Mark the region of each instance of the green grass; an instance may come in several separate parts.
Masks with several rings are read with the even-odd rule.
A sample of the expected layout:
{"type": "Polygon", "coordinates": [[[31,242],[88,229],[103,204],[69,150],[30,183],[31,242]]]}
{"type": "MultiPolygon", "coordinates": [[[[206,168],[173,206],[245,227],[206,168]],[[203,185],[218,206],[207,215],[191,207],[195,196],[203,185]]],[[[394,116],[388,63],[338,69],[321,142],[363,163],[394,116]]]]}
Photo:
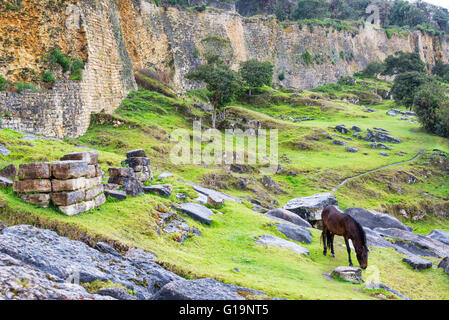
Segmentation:
{"type": "MultiPolygon", "coordinates": [[[[448,140],[423,132],[417,123],[407,123],[386,115],[386,111],[396,107],[392,101],[385,101],[374,106],[376,113],[364,113],[365,106],[344,102],[345,90],[368,91],[378,88],[387,89],[389,84],[381,81],[363,79],[366,83],[353,86],[345,84],[324,86],[318,90],[304,92],[263,88],[252,97],[244,97],[227,108],[228,121],[236,121],[245,116],[253,120],[260,120],[263,127],[279,128],[279,153],[284,172],[271,177],[285,192],[278,194],[264,188],[257,180],[261,175],[253,172],[245,174],[231,174],[221,166],[174,165],[169,160],[169,153],[174,144],[169,138],[169,132],[182,127],[191,133],[193,119],[202,118],[204,126],[209,124],[210,115],[195,107],[195,101],[206,101],[206,93],[200,90],[189,92],[185,100],[143,90],[131,93],[114,115],[97,114],[93,116],[91,126],[86,134],[78,139],[25,141],[20,139],[22,135],[11,130],[0,130],[0,143],[13,152],[9,156],[0,158],[0,168],[10,163],[18,164],[35,161],[53,161],[70,152],[79,151],[75,146],[87,146],[99,150],[102,169],[119,165],[128,150],[144,147],[152,161],[151,166],[155,175],[167,170],[174,172],[175,176],[163,181],[174,185],[173,195],[168,199],[150,195],[143,195],[120,202],[110,200],[99,209],[72,217],[64,216],[53,208],[36,208],[15,197],[10,189],[0,191],[0,202],[5,205],[0,211],[0,220],[12,223],[28,223],[57,230],[62,234],[77,239],[89,237],[93,241],[103,239],[125,246],[136,246],[157,254],[159,263],[188,278],[209,277],[266,292],[270,296],[291,299],[377,299],[380,293],[390,299],[397,298],[382,290],[365,290],[362,285],[349,284],[339,280],[327,280],[323,275],[338,266],[347,265],[347,255],[341,238],[337,237],[336,258],[323,257],[320,243],[320,230],[312,230],[313,244],[300,244],[310,250],[310,256],[302,256],[286,249],[261,246],[254,241],[254,237],[269,234],[285,238],[264,216],[251,210],[250,198],[276,199],[281,207],[291,198],[329,191],[345,179],[366,171],[411,158],[423,149],[428,151],[415,162],[392,167],[350,182],[336,192],[340,208],[355,206],[392,213],[419,233],[425,234],[436,228],[449,231],[448,219],[428,214],[421,221],[402,217],[395,210],[402,206],[410,210],[422,210],[445,202],[448,194],[447,173],[431,162],[433,148],[449,153],[448,140]],[[176,242],[171,235],[157,235],[154,215],[157,210],[167,209],[177,200],[174,195],[179,192],[187,193],[190,201],[198,195],[183,181],[191,181],[211,186],[244,199],[242,204],[229,202],[215,215],[211,226],[202,225],[185,216],[189,225],[197,227],[203,235],[188,238],[183,244],[176,242]],[[392,149],[389,157],[383,157],[366,142],[357,139],[347,140],[349,145],[360,149],[356,154],[344,152],[345,147],[335,145],[325,136],[335,134],[333,127],[343,123],[350,129],[354,124],[364,129],[379,127],[390,130],[392,135],[403,140],[401,144],[388,144],[392,149]],[[316,119],[297,123],[276,118],[280,115],[316,119]],[[250,190],[240,190],[236,183],[240,177],[252,182],[250,190]],[[413,174],[423,181],[408,185],[403,179],[404,174],[413,174]],[[403,190],[402,194],[393,191],[387,186],[392,183],[403,190]],[[423,197],[424,192],[430,194],[432,198],[423,197]],[[399,151],[407,152],[406,156],[400,156],[399,151]],[[296,172],[296,176],[286,174],[290,171],[296,172]]],[[[414,271],[401,261],[403,256],[393,250],[375,248],[369,254],[370,269],[362,272],[366,278],[372,270],[378,270],[381,282],[413,299],[449,299],[447,288],[448,276],[440,269],[414,271]]],[[[349,134],[338,139],[344,140],[352,136],[349,134]]]]}

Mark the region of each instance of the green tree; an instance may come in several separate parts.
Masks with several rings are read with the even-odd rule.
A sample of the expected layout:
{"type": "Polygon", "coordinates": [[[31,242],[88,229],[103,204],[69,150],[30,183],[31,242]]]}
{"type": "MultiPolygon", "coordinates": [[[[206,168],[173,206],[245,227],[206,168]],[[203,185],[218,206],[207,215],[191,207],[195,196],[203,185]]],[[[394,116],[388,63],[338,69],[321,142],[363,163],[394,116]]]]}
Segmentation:
{"type": "Polygon", "coordinates": [[[386,60],[384,61],[385,69],[382,73],[382,75],[396,75],[401,73],[410,72],[414,71],[423,73],[426,71],[424,62],[421,59],[418,53],[415,52],[411,53],[397,52],[394,56],[392,55],[388,56],[386,60]]]}
{"type": "Polygon", "coordinates": [[[444,63],[440,61],[438,61],[432,70],[432,73],[437,76],[438,76],[444,81],[449,83],[449,64],[444,63]]]}
{"type": "Polygon", "coordinates": [[[385,65],[382,63],[376,62],[372,62],[371,64],[370,62],[362,73],[363,76],[370,78],[375,78],[385,70],[385,65]]]}
{"type": "Polygon", "coordinates": [[[414,27],[421,24],[425,23],[429,21],[424,10],[411,3],[407,1],[399,0],[395,0],[391,9],[390,13],[388,17],[388,25],[405,26],[409,26],[414,27]]]}
{"type": "Polygon", "coordinates": [[[7,82],[7,80],[0,75],[0,91],[4,90],[6,86],[7,82]]]}
{"type": "Polygon", "coordinates": [[[292,15],[294,19],[300,20],[303,19],[322,19],[326,18],[330,16],[328,9],[326,0],[299,0],[296,8],[292,15]]]}
{"type": "Polygon", "coordinates": [[[415,95],[414,100],[413,107],[422,126],[428,131],[445,137],[449,137],[449,100],[443,87],[436,81],[432,81],[426,83],[421,86],[415,95]]]}
{"type": "Polygon", "coordinates": [[[191,80],[204,82],[209,93],[208,96],[214,108],[212,119],[212,125],[214,129],[216,125],[216,116],[217,110],[219,110],[229,103],[242,88],[242,81],[240,75],[229,68],[229,66],[222,61],[217,56],[213,56],[207,58],[207,63],[199,67],[197,70],[186,75],[186,78],[191,80]]]}
{"type": "Polygon", "coordinates": [[[429,76],[419,72],[413,71],[411,72],[401,73],[395,78],[394,83],[392,89],[392,93],[394,98],[397,102],[402,104],[409,108],[413,106],[414,99],[414,95],[421,86],[430,80],[429,76]]]}
{"type": "Polygon", "coordinates": [[[255,59],[252,59],[245,62],[241,63],[240,67],[239,72],[243,80],[249,88],[249,93],[251,96],[251,90],[254,88],[261,87],[264,85],[271,86],[272,82],[274,66],[269,62],[261,62],[255,59]]]}

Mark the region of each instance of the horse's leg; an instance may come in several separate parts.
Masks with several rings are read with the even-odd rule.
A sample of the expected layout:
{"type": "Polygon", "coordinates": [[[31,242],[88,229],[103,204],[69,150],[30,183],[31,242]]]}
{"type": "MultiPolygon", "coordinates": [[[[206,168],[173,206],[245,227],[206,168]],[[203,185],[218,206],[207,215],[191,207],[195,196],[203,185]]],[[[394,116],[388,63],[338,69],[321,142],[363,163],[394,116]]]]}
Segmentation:
{"type": "Polygon", "coordinates": [[[323,228],[322,235],[324,248],[323,253],[324,256],[328,255],[327,254],[327,230],[324,226],[323,228]]]}
{"type": "Polygon", "coordinates": [[[351,250],[349,244],[348,238],[346,236],[344,237],[347,249],[349,262],[349,266],[351,266],[352,268],[353,264],[351,260],[351,250]]]}
{"type": "Polygon", "coordinates": [[[330,234],[329,239],[331,251],[333,257],[335,258],[334,245],[334,238],[335,234],[331,233],[330,234]]]}

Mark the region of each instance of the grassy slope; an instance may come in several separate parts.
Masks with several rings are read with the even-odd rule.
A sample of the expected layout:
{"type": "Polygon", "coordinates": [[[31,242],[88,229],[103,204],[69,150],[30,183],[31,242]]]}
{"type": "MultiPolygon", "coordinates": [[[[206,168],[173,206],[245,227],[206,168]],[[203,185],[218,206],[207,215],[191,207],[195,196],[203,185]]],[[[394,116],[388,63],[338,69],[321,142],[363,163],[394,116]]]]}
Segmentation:
{"type": "MultiPolygon", "coordinates": [[[[63,232],[65,225],[78,227],[79,231],[117,241],[128,246],[136,246],[157,253],[162,264],[187,277],[210,277],[264,291],[270,295],[292,299],[371,299],[375,292],[363,290],[361,286],[325,279],[322,274],[347,263],[346,251],[340,238],[336,247],[337,258],[323,257],[318,230],[312,230],[313,244],[303,245],[311,251],[310,257],[300,256],[284,249],[266,247],[256,244],[252,238],[265,234],[272,234],[284,238],[263,215],[253,212],[246,200],[243,204],[227,203],[221,211],[225,214],[216,214],[210,228],[187,218],[188,223],[200,229],[202,236],[189,238],[181,245],[168,235],[159,236],[155,230],[154,213],[158,210],[165,210],[176,200],[173,195],[169,200],[147,194],[121,202],[109,201],[99,209],[73,217],[65,217],[52,208],[40,209],[25,203],[14,196],[10,190],[2,190],[0,196],[4,208],[0,210],[0,219],[13,223],[32,223],[53,228],[63,232]]],[[[329,190],[345,178],[367,170],[410,158],[422,149],[438,149],[449,152],[448,141],[422,132],[417,123],[409,124],[385,115],[385,111],[393,106],[390,101],[374,106],[379,111],[371,115],[364,112],[362,107],[335,100],[319,100],[321,106],[306,106],[295,100],[296,94],[267,90],[271,96],[278,96],[277,103],[246,103],[229,107],[230,111],[260,119],[271,126],[280,128],[280,155],[284,154],[292,161],[281,163],[286,169],[299,171],[297,176],[277,175],[272,178],[287,192],[277,195],[265,191],[282,205],[291,198],[329,190]],[[323,130],[333,135],[331,128],[338,124],[357,125],[363,129],[377,127],[388,129],[395,136],[404,140],[402,144],[392,146],[391,157],[383,157],[369,147],[368,142],[349,141],[349,145],[360,148],[360,152],[355,154],[345,153],[344,147],[334,145],[324,137],[323,130]],[[271,118],[280,114],[315,117],[314,121],[295,123],[271,118]],[[406,157],[395,155],[399,150],[407,151],[406,157]],[[319,136],[321,141],[307,141],[312,136],[319,136]]],[[[125,152],[135,148],[144,147],[152,160],[152,169],[156,174],[169,169],[177,174],[167,182],[174,184],[174,193],[186,191],[191,199],[197,195],[177,177],[189,181],[206,182],[210,174],[225,175],[223,168],[199,166],[175,166],[168,161],[168,153],[173,145],[168,138],[168,133],[177,128],[191,129],[191,116],[201,116],[202,112],[191,107],[191,103],[165,97],[156,93],[142,92],[131,96],[113,118],[106,116],[97,116],[85,136],[75,140],[69,139],[65,142],[40,140],[23,141],[18,133],[8,130],[0,130],[0,144],[4,144],[13,152],[0,162],[0,167],[12,162],[17,165],[22,162],[55,160],[66,153],[78,150],[74,145],[87,145],[100,151],[100,161],[105,170],[108,166],[119,166],[125,152]]],[[[366,176],[340,189],[336,194],[342,208],[353,206],[381,208],[384,203],[415,202],[422,200],[424,191],[443,199],[447,194],[447,186],[442,188],[445,178],[437,172],[423,183],[403,186],[406,191],[402,196],[386,189],[386,183],[401,170],[415,172],[428,164],[423,161],[391,168],[380,174],[366,176]]],[[[449,278],[440,268],[417,272],[401,262],[402,257],[392,249],[375,249],[370,252],[370,268],[378,268],[381,281],[413,299],[449,299],[447,288],[449,278]]],[[[424,234],[436,226],[449,231],[448,220],[430,216],[421,221],[404,221],[424,234]]],[[[251,192],[238,190],[227,180],[228,193],[247,199],[251,192]]],[[[313,95],[325,95],[330,92],[320,93],[303,92],[300,97],[306,99],[313,95]]],[[[231,180],[237,177],[251,178],[252,174],[232,175],[231,180]]],[[[83,238],[68,230],[67,235],[76,238],[83,238]]],[[[345,92],[337,91],[336,96],[344,96],[345,92]]],[[[372,269],[363,272],[367,277],[372,269]]],[[[395,298],[384,292],[388,298],[395,298]]]]}

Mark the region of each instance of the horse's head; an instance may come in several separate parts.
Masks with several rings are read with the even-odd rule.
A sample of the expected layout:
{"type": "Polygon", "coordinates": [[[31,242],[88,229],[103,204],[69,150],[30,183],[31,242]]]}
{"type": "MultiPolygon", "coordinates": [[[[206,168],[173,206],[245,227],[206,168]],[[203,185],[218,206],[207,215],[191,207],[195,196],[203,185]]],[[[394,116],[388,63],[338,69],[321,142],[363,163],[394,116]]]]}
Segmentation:
{"type": "Polygon", "coordinates": [[[364,269],[366,269],[368,265],[368,254],[369,250],[366,245],[363,245],[363,244],[359,246],[356,246],[356,252],[357,258],[361,268],[364,269]]]}

